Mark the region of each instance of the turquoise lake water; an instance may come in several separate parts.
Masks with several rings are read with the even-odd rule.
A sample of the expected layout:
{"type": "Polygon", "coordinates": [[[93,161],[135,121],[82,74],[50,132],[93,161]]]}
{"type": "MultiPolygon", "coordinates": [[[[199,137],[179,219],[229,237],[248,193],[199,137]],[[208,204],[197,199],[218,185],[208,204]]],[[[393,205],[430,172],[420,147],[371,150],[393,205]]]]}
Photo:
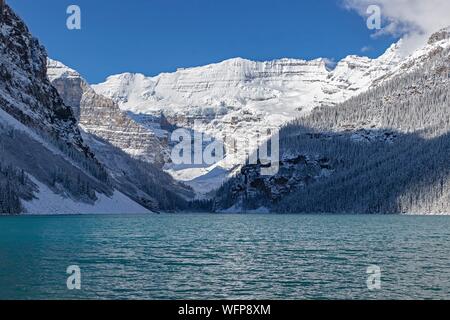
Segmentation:
{"type": "Polygon", "coordinates": [[[0,299],[415,299],[439,299],[450,298],[450,217],[359,216],[271,215],[191,215],[82,216],[0,217],[0,299]],[[367,286],[367,269],[371,264],[381,267],[381,290],[370,291],[367,286]],[[81,272],[81,290],[68,290],[66,268],[71,265],[79,265],[81,272]]]}

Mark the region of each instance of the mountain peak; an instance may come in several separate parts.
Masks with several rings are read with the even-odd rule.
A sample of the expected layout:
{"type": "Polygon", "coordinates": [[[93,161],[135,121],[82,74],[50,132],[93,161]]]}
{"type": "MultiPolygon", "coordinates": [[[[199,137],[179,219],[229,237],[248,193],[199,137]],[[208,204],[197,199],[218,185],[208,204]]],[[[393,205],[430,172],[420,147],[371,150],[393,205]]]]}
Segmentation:
{"type": "Polygon", "coordinates": [[[428,44],[431,45],[440,41],[445,40],[450,40],[450,27],[446,27],[448,28],[444,28],[433,34],[431,36],[428,41],[428,44]]]}
{"type": "Polygon", "coordinates": [[[81,78],[81,75],[76,71],[75,70],[68,67],[62,63],[58,61],[48,58],[47,61],[47,73],[50,78],[81,78]]]}
{"type": "Polygon", "coordinates": [[[0,60],[1,64],[0,87],[0,108],[20,122],[33,128],[42,135],[49,135],[55,139],[65,140],[83,152],[90,155],[88,149],[82,140],[81,135],[76,125],[76,121],[70,108],[65,105],[55,89],[47,79],[47,54],[45,48],[30,33],[26,25],[14,12],[10,7],[5,6],[2,23],[0,30],[0,60]]]}

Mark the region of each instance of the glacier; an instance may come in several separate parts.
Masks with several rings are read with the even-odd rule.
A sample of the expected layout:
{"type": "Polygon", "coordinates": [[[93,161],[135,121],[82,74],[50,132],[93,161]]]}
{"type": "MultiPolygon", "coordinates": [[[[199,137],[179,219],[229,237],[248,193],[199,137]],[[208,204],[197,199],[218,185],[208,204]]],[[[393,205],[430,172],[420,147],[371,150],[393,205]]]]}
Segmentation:
{"type": "MultiPolygon", "coordinates": [[[[247,146],[249,141],[254,141],[264,132],[278,130],[296,118],[305,116],[318,107],[327,106],[335,106],[419,65],[421,60],[438,47],[447,47],[449,41],[437,41],[427,44],[411,54],[405,55],[401,40],[388,48],[384,54],[375,59],[351,55],[338,62],[333,69],[329,67],[327,59],[321,58],[310,61],[295,59],[281,59],[272,61],[260,62],[237,58],[205,66],[183,69],[150,77],[140,74],[127,73],[110,76],[103,83],[92,85],[95,91],[114,100],[122,110],[141,117],[162,115],[173,125],[198,131],[221,141],[231,140],[242,146],[247,146]]],[[[190,167],[167,164],[164,169],[175,178],[194,188],[201,197],[209,194],[231,177],[236,174],[251,152],[241,148],[237,154],[228,154],[225,160],[213,165],[195,166],[190,167]]]]}

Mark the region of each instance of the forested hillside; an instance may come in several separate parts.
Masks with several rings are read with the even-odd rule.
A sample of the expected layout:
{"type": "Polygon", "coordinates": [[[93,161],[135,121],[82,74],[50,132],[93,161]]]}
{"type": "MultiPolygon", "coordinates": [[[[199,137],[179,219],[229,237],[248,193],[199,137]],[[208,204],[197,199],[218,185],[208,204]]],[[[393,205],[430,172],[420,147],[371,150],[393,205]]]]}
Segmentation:
{"type": "MultiPolygon", "coordinates": [[[[47,77],[47,54],[36,38],[31,35],[25,23],[6,5],[3,14],[0,31],[0,214],[36,213],[41,214],[84,213],[141,213],[159,210],[176,210],[188,206],[184,196],[190,191],[174,184],[170,177],[155,166],[139,162],[99,137],[85,133],[78,126],[79,113],[74,113],[70,106],[66,105],[47,77]],[[179,195],[171,189],[178,187],[186,194],[179,195]]],[[[106,114],[115,110],[102,103],[98,109],[106,114]]],[[[112,122],[111,117],[103,119],[104,123],[112,122]]]]}
{"type": "Polygon", "coordinates": [[[222,210],[234,206],[246,210],[267,207],[276,212],[309,213],[412,213],[433,214],[450,213],[450,50],[442,49],[431,53],[424,64],[383,84],[336,107],[320,107],[307,116],[299,119],[284,127],[281,132],[282,161],[279,174],[273,177],[263,177],[246,167],[237,177],[222,187],[216,200],[216,210],[222,210]],[[299,170],[291,171],[292,161],[301,158],[303,163],[299,170]]]}

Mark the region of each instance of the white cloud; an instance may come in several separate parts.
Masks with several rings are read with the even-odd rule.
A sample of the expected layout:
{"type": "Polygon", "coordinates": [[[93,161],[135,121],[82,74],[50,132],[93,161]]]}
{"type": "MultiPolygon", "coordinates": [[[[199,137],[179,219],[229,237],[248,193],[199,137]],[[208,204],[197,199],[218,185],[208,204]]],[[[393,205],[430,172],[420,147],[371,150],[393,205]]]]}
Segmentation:
{"type": "Polygon", "coordinates": [[[380,6],[384,25],[383,29],[376,32],[374,36],[388,35],[403,36],[404,40],[404,48],[409,51],[415,49],[421,45],[423,45],[431,34],[443,28],[450,26],[450,0],[342,0],[347,8],[355,10],[363,16],[367,16],[367,8],[371,5],[376,5],[380,6]]]}
{"type": "Polygon", "coordinates": [[[365,47],[361,48],[361,52],[364,53],[366,53],[371,51],[374,49],[370,46],[363,46],[365,47]]]}

